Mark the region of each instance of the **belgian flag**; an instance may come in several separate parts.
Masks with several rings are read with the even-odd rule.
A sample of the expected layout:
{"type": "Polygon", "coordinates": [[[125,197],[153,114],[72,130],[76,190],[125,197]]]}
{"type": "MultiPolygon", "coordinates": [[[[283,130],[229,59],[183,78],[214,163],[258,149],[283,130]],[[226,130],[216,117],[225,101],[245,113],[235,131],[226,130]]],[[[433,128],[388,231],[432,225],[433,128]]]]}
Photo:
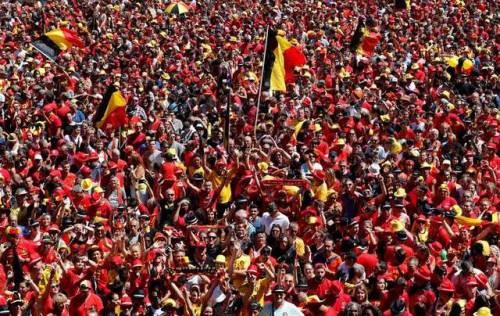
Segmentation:
{"type": "Polygon", "coordinates": [[[293,78],[293,67],[304,65],[306,63],[306,59],[299,47],[291,44],[285,37],[273,30],[269,29],[266,38],[266,52],[264,60],[262,84],[262,88],[266,90],[279,91],[286,92],[286,80],[287,78],[289,83],[293,78]]]}
{"type": "Polygon", "coordinates": [[[107,90],[100,105],[98,107],[96,113],[94,117],[94,122],[96,127],[106,129],[114,129],[126,123],[127,123],[126,107],[127,101],[117,89],[114,85],[110,85],[107,90]]]}
{"type": "Polygon", "coordinates": [[[71,30],[64,28],[60,28],[49,31],[42,36],[31,44],[44,55],[51,59],[55,59],[61,52],[70,49],[74,46],[81,48],[85,47],[84,43],[77,33],[71,30]]]}
{"type": "Polygon", "coordinates": [[[366,27],[365,27],[364,23],[360,20],[351,40],[350,46],[352,51],[362,55],[370,57],[373,53],[381,38],[380,33],[371,31],[366,27]]]}

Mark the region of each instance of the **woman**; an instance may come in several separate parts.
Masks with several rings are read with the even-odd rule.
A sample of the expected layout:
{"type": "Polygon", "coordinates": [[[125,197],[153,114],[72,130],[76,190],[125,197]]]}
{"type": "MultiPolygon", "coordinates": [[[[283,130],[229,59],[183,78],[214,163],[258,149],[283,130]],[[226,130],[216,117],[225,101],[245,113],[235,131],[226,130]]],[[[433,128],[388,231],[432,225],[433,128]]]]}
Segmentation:
{"type": "Polygon", "coordinates": [[[279,243],[279,239],[280,237],[283,233],[282,229],[280,225],[274,224],[271,228],[271,232],[269,236],[267,238],[267,245],[269,245],[273,250],[278,247],[279,243]]]}
{"type": "Polygon", "coordinates": [[[357,285],[352,296],[352,300],[357,303],[361,305],[361,304],[368,303],[368,291],[365,285],[363,284],[357,285]]]}

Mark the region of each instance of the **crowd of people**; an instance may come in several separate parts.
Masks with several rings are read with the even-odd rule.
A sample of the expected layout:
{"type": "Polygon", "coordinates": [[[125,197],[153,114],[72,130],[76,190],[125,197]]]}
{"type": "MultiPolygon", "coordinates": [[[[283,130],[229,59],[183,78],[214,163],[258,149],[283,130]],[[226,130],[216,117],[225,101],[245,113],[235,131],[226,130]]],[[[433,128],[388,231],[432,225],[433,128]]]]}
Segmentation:
{"type": "Polygon", "coordinates": [[[168,13],[166,0],[19,0],[0,3],[0,315],[264,315],[402,315],[500,316],[499,221],[499,125],[497,1],[484,0],[409,0],[404,8],[390,0],[290,1],[192,0],[186,14],[168,13]],[[295,68],[285,93],[260,89],[267,28],[278,30],[305,54],[307,64],[295,68]],[[127,123],[116,129],[98,129],[95,125],[95,113],[109,85],[115,85],[127,101],[127,123]],[[62,27],[76,31],[86,46],[65,51],[52,62],[29,45],[47,31],[62,27]],[[350,45],[359,22],[381,37],[372,55],[357,52],[350,45]]]}

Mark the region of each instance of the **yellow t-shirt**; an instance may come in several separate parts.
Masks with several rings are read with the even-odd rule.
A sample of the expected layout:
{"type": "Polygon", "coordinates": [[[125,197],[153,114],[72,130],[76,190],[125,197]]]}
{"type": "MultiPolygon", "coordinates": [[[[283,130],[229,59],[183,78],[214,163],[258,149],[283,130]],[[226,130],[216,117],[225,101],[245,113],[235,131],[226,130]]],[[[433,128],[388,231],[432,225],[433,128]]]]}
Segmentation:
{"type": "MultiPolygon", "coordinates": [[[[222,188],[222,189],[219,196],[219,203],[223,204],[227,203],[231,200],[232,194],[231,187],[229,183],[222,188]]],[[[224,180],[224,178],[220,176],[214,171],[213,171],[210,176],[210,181],[212,181],[214,187],[217,188],[221,185],[224,180]]]]}
{"type": "MultiPolygon", "coordinates": [[[[250,256],[246,255],[241,255],[239,258],[235,259],[234,264],[234,270],[245,270],[250,266],[251,260],[250,256]]],[[[241,286],[245,280],[245,277],[239,276],[235,276],[233,280],[233,285],[237,288],[241,287],[241,286]]],[[[227,256],[226,263],[227,268],[229,268],[229,264],[231,259],[231,256],[227,256]]]]}
{"type": "Polygon", "coordinates": [[[264,298],[269,288],[270,283],[271,283],[269,279],[265,278],[266,279],[261,279],[257,280],[255,285],[253,286],[245,282],[238,289],[242,297],[244,305],[247,305],[252,299],[256,301],[261,305],[264,305],[264,298]]]}
{"type": "Polygon", "coordinates": [[[205,171],[204,171],[203,167],[195,168],[190,166],[189,168],[188,166],[188,173],[189,177],[191,177],[196,173],[201,174],[203,176],[205,175],[205,171]]]}

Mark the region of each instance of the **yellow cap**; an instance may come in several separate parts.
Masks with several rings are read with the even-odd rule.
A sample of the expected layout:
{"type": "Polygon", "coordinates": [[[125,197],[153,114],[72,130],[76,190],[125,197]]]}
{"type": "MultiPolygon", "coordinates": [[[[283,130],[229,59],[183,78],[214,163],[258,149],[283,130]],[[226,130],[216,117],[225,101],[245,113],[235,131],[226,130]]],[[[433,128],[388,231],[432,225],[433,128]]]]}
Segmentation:
{"type": "Polygon", "coordinates": [[[403,188],[398,188],[394,194],[395,197],[400,198],[405,198],[407,194],[406,193],[405,189],[403,188]]]}
{"type": "Polygon", "coordinates": [[[390,223],[390,225],[392,232],[398,232],[404,230],[404,227],[402,223],[398,220],[392,220],[390,223]]]}
{"type": "Polygon", "coordinates": [[[92,188],[93,184],[92,180],[88,178],[82,180],[81,185],[82,189],[86,191],[92,188]]]}
{"type": "Polygon", "coordinates": [[[163,306],[165,307],[169,306],[175,309],[179,308],[177,303],[174,299],[170,298],[167,298],[167,299],[163,301],[163,306]]]}
{"type": "Polygon", "coordinates": [[[257,165],[260,171],[264,172],[262,173],[267,173],[268,171],[268,167],[269,167],[268,163],[264,162],[259,162],[257,165]]]}
{"type": "Polygon", "coordinates": [[[215,258],[215,263],[220,263],[224,264],[226,263],[226,259],[224,255],[217,255],[216,260],[215,258]]]}

